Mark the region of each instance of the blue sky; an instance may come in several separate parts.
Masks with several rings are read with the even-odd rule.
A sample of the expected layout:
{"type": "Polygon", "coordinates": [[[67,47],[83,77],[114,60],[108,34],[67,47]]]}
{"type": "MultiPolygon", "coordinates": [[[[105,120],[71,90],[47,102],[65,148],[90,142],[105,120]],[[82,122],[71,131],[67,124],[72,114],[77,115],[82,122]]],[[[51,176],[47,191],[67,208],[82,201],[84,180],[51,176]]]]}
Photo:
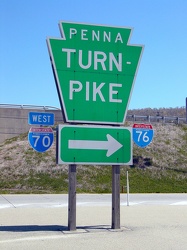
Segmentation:
{"type": "Polygon", "coordinates": [[[109,0],[97,0],[93,1],[81,0],[0,0],[0,103],[12,104],[43,105],[60,107],[54,79],[50,63],[48,51],[46,43],[46,38],[50,36],[60,38],[60,32],[58,26],[60,20],[70,21],[83,23],[100,24],[111,26],[134,27],[131,37],[130,44],[141,44],[145,46],[130,102],[129,109],[180,107],[185,106],[185,99],[187,96],[187,0],[117,0],[113,1],[109,0]]]}

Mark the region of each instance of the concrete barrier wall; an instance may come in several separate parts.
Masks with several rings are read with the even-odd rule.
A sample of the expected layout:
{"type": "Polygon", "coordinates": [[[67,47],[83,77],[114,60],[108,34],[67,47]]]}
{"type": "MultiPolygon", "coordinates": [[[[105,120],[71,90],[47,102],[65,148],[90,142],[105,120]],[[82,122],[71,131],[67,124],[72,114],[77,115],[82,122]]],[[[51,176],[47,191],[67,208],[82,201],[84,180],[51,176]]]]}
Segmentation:
{"type": "Polygon", "coordinates": [[[28,132],[31,126],[32,125],[28,125],[28,113],[31,112],[43,112],[54,113],[55,115],[55,123],[58,122],[63,122],[63,120],[61,110],[48,110],[36,109],[8,108],[0,108],[0,143],[2,143],[7,139],[17,136],[23,133],[28,132]]]}
{"type": "MultiPolygon", "coordinates": [[[[50,107],[51,109],[44,107],[31,106],[23,105],[24,106],[18,105],[12,105],[12,107],[3,107],[3,104],[0,104],[0,143],[9,138],[11,138],[19,135],[23,133],[28,132],[31,126],[29,125],[28,124],[28,113],[31,112],[45,112],[54,113],[55,115],[55,123],[63,123],[62,111],[56,108],[50,107]]],[[[186,123],[187,118],[175,117],[150,116],[131,115],[127,115],[126,120],[126,121],[130,121],[134,122],[138,121],[140,122],[153,123],[157,122],[164,123],[182,124],[186,123]]]]}

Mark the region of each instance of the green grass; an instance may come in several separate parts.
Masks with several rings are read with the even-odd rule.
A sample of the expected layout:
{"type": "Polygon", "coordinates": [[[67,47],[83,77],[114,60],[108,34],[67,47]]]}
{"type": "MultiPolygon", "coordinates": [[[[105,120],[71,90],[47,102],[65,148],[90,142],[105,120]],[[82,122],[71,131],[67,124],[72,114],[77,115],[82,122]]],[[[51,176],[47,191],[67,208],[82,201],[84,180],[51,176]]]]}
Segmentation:
{"type": "MultiPolygon", "coordinates": [[[[185,178],[177,177],[177,173],[172,170],[166,170],[170,172],[170,177],[163,175],[165,174],[156,175],[158,174],[152,175],[151,171],[133,168],[128,169],[129,177],[130,189],[130,193],[187,193],[187,182],[185,178]]],[[[20,176],[16,178],[18,179],[7,181],[0,181],[0,186],[1,192],[10,193],[66,193],[68,192],[68,174],[61,174],[53,176],[51,174],[43,173],[30,173],[30,175],[26,177],[20,176]]],[[[90,171],[89,168],[95,168],[92,166],[87,166],[84,171],[77,171],[77,192],[82,193],[112,193],[112,170],[111,166],[106,166],[96,170],[94,174],[89,174],[90,171]]],[[[120,184],[121,188],[126,186],[126,168],[121,168],[120,180],[120,184]]]]}
{"type": "Polygon", "coordinates": [[[53,177],[49,174],[45,173],[39,173],[33,174],[35,173],[30,173],[30,175],[25,177],[21,176],[15,180],[4,181],[0,180],[0,185],[1,193],[67,193],[68,191],[67,175],[62,175],[53,177]]]}
{"type": "MultiPolygon", "coordinates": [[[[127,172],[129,172],[130,192],[133,193],[182,193],[186,193],[187,191],[187,183],[186,179],[179,178],[175,178],[177,177],[175,171],[170,171],[170,177],[161,174],[160,176],[157,175],[153,176],[149,170],[131,169],[127,172]]],[[[125,185],[125,177],[121,185],[125,185]]]]}

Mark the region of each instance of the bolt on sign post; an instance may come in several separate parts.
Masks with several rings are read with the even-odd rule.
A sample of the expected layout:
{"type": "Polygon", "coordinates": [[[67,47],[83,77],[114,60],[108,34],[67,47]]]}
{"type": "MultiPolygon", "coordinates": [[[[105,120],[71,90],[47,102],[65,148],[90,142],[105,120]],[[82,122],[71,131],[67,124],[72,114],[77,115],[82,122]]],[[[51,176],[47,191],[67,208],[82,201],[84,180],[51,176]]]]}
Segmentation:
{"type": "Polygon", "coordinates": [[[132,91],[135,78],[141,55],[144,47],[140,45],[129,45],[129,40],[132,28],[115,27],[65,22],[60,22],[59,25],[62,37],[61,39],[49,38],[47,40],[48,47],[53,70],[60,101],[65,121],[73,123],[112,124],[117,125],[124,124],[128,105],[132,91]]]}
{"type": "Polygon", "coordinates": [[[117,126],[124,124],[129,103],[140,60],[143,50],[143,45],[130,45],[129,41],[132,30],[131,28],[86,24],[60,21],[59,26],[62,38],[48,38],[47,43],[53,71],[62,111],[65,123],[79,124],[79,126],[75,125],[67,126],[60,125],[58,135],[57,161],[61,164],[70,164],[69,172],[70,180],[72,180],[69,194],[70,198],[68,228],[74,230],[75,228],[75,207],[76,198],[75,194],[76,164],[97,164],[108,165],[112,163],[112,228],[116,229],[120,227],[120,190],[119,186],[120,174],[120,165],[128,165],[132,160],[132,147],[131,130],[127,128],[99,126],[92,127],[88,127],[88,124],[110,125],[117,126]],[[80,124],[87,124],[87,126],[80,126],[80,124]]]}

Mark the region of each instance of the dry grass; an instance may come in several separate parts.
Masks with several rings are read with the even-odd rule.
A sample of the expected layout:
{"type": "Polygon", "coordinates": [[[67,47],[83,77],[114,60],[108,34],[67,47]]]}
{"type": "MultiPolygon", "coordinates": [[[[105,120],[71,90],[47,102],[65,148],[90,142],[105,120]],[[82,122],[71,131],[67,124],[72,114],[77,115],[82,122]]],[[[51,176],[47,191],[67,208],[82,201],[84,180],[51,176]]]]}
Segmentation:
{"type": "MultiPolygon", "coordinates": [[[[55,142],[47,152],[43,153],[39,153],[32,149],[28,143],[27,134],[20,135],[21,136],[6,140],[0,147],[0,191],[9,190],[24,192],[40,191],[47,192],[59,192],[67,191],[68,181],[68,166],[56,165],[56,155],[55,142]],[[64,189],[59,189],[58,187],[63,181],[64,189]]],[[[151,178],[156,181],[161,180],[168,181],[183,181],[182,186],[187,185],[187,125],[178,125],[180,126],[169,124],[165,125],[157,123],[158,124],[153,124],[154,136],[152,143],[145,148],[140,148],[135,145],[133,150],[134,164],[131,168],[129,166],[130,174],[134,180],[134,188],[137,182],[143,175],[142,183],[151,178]]],[[[77,174],[78,182],[77,186],[78,190],[86,192],[110,192],[110,187],[111,172],[108,167],[92,166],[78,166],[77,174]]],[[[122,176],[124,176],[128,167],[123,167],[121,171],[122,176]]],[[[132,125],[132,123],[128,123],[128,127],[132,125]]]]}

